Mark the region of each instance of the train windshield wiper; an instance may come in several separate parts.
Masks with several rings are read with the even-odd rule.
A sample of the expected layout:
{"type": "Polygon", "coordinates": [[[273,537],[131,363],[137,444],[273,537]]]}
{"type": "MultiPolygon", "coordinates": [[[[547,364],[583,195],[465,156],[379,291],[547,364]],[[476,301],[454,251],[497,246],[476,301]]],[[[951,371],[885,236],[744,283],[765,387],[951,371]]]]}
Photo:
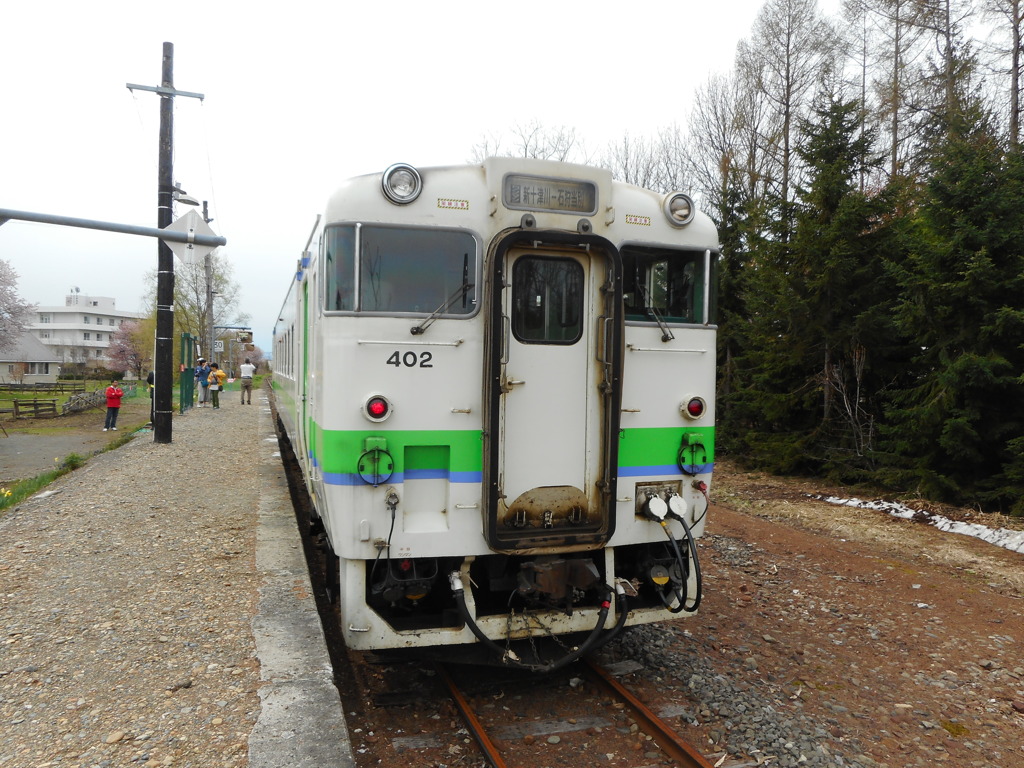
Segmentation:
{"type": "Polygon", "coordinates": [[[469,290],[473,288],[474,284],[467,282],[463,282],[463,284],[441,305],[419,324],[411,328],[411,334],[416,335],[424,333],[427,328],[456,301],[467,294],[469,290]]]}
{"type": "Polygon", "coordinates": [[[656,320],[662,332],[662,341],[667,342],[675,338],[667,324],[656,309],[652,306],[646,308],[648,312],[656,320]]]}
{"type": "Polygon", "coordinates": [[[654,318],[662,332],[662,341],[667,342],[675,338],[669,327],[653,304],[647,304],[650,300],[648,293],[643,287],[638,286],[639,290],[647,305],[645,308],[648,314],[654,318]]]}

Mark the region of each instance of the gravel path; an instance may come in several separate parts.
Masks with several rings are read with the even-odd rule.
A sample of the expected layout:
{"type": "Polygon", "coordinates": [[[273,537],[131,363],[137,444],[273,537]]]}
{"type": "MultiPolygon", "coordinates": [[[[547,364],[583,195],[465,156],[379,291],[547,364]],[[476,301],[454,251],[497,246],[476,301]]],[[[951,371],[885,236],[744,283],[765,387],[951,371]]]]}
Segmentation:
{"type": "Polygon", "coordinates": [[[147,432],[120,449],[96,457],[37,496],[0,517],[0,766],[23,768],[118,766],[246,766],[248,740],[260,708],[260,674],[251,625],[260,586],[255,567],[256,519],[259,504],[260,416],[268,419],[266,397],[259,393],[252,406],[242,406],[230,398],[220,410],[205,409],[174,417],[172,444],[156,444],[147,432]]]}

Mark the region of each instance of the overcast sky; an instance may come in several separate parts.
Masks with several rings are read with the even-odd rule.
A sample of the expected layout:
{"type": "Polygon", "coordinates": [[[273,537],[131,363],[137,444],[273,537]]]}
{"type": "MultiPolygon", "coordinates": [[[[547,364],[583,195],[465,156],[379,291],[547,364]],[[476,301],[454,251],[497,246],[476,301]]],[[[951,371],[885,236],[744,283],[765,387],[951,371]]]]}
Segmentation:
{"type": "MultiPolygon", "coordinates": [[[[173,42],[175,89],[205,94],[205,99],[175,98],[175,179],[192,196],[209,202],[213,229],[229,241],[217,254],[231,263],[257,343],[269,354],[271,332],[297,259],[331,190],[349,176],[379,171],[399,160],[423,167],[466,162],[484,137],[537,121],[546,126],[574,128],[589,149],[598,150],[622,135],[649,136],[673,124],[684,125],[694,90],[713,72],[730,71],[738,39],[748,37],[761,0],[727,0],[717,3],[643,0],[602,4],[550,0],[357,3],[344,1],[263,3],[213,1],[204,4],[52,0],[5,3],[0,26],[0,208],[156,227],[159,96],[126,88],[126,84],[160,85],[163,42],[173,42]]],[[[0,253],[19,273],[18,292],[27,302],[59,306],[74,285],[84,294],[115,297],[118,309],[141,310],[147,273],[156,272],[157,242],[150,238],[15,221],[0,226],[0,253]]]]}

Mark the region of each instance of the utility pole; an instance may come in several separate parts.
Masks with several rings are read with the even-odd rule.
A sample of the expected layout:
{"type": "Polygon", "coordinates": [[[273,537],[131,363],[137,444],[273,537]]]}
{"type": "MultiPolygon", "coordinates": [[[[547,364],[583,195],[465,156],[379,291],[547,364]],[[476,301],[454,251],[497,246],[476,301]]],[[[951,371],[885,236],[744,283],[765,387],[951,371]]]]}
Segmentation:
{"type": "MultiPolygon", "coordinates": [[[[161,239],[158,245],[157,298],[154,400],[154,443],[168,443],[172,442],[172,388],[174,315],[174,251],[161,239]]],[[[203,95],[175,90],[173,83],[173,43],[163,42],[163,49],[161,85],[156,88],[127,84],[130,90],[136,89],[156,92],[161,96],[158,178],[158,228],[163,229],[172,223],[173,165],[173,97],[179,95],[203,99],[203,95]]]]}
{"type": "MultiPolygon", "coordinates": [[[[204,255],[204,266],[206,285],[206,317],[205,321],[206,331],[206,337],[203,341],[205,354],[212,361],[213,341],[213,324],[214,320],[213,305],[213,284],[212,251],[204,255]]],[[[204,200],[202,205],[203,209],[203,219],[208,224],[213,220],[208,217],[207,201],[204,200]]]]}

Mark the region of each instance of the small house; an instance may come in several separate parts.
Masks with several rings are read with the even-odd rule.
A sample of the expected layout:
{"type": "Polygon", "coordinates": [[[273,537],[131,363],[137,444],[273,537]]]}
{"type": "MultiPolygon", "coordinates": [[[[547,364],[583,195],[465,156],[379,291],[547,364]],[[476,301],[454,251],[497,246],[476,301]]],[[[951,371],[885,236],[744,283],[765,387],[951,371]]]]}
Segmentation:
{"type": "Polygon", "coordinates": [[[19,335],[15,342],[14,346],[0,351],[0,383],[17,384],[56,383],[61,369],[59,358],[37,338],[27,331],[19,335]]]}

